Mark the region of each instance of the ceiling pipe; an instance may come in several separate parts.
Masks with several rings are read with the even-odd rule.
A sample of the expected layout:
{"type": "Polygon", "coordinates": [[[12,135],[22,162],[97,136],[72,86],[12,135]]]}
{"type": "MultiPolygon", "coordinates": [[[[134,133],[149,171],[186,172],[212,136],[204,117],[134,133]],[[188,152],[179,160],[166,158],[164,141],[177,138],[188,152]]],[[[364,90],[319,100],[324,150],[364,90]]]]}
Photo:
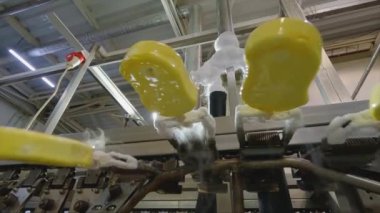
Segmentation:
{"type": "Polygon", "coordinates": [[[0,18],[3,18],[7,16],[13,15],[35,8],[54,2],[53,0],[36,0],[32,1],[27,1],[24,3],[18,4],[14,6],[12,6],[0,12],[0,18]]]}

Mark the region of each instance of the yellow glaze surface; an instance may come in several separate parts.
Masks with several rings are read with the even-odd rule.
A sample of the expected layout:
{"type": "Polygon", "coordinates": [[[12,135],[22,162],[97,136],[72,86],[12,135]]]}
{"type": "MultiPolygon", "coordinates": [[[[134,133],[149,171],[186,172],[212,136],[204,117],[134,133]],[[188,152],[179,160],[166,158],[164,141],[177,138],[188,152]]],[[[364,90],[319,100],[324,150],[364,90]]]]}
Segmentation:
{"type": "Polygon", "coordinates": [[[245,50],[246,61],[248,66],[249,72],[243,86],[242,97],[246,104],[254,108],[267,112],[276,112],[289,110],[308,103],[308,89],[320,66],[322,42],[320,34],[314,26],[301,20],[289,18],[281,18],[266,23],[260,26],[251,33],[246,43],[245,50]]]}
{"type": "Polygon", "coordinates": [[[180,56],[170,47],[162,43],[154,41],[142,41],[133,45],[128,51],[120,66],[120,72],[124,77],[133,87],[138,94],[144,106],[151,112],[156,112],[164,116],[180,116],[194,108],[197,101],[197,89],[190,79],[180,56]]]}
{"type": "Polygon", "coordinates": [[[0,160],[10,160],[21,161],[33,164],[37,164],[57,166],[68,167],[91,167],[93,163],[93,149],[88,145],[75,140],[70,139],[26,130],[6,127],[0,127],[0,136],[1,140],[0,145],[0,160]]]}
{"type": "Polygon", "coordinates": [[[375,120],[379,120],[380,122],[380,84],[378,85],[377,85],[373,88],[372,93],[370,99],[370,105],[369,107],[371,115],[375,120]]]}

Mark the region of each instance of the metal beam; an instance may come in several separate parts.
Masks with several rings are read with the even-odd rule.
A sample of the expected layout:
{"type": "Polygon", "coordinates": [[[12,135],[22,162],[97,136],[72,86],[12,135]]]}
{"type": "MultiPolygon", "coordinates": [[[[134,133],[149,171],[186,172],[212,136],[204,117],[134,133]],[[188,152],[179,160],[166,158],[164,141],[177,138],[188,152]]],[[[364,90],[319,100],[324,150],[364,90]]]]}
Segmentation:
{"type": "MultiPolygon", "coordinates": [[[[76,94],[79,94],[85,92],[98,90],[104,88],[97,82],[89,82],[91,83],[82,84],[79,86],[77,91],[76,94]]],[[[39,92],[32,95],[33,96],[28,99],[32,101],[47,99],[49,97],[50,93],[45,91],[43,92],[39,92]]],[[[120,86],[127,85],[128,83],[123,77],[120,77],[112,79],[116,86],[120,86]]],[[[138,94],[134,92],[129,92],[127,93],[123,93],[127,95],[138,94]]],[[[64,89],[63,88],[59,90],[58,94],[63,92],[64,89]]]]}
{"type": "Polygon", "coordinates": [[[96,29],[98,29],[100,28],[98,23],[94,17],[93,17],[92,13],[88,8],[83,1],[84,0],[73,0],[74,3],[79,10],[83,16],[87,21],[90,25],[96,29]]]}
{"type": "Polygon", "coordinates": [[[122,92],[113,82],[105,72],[99,66],[89,67],[91,73],[95,78],[107,91],[122,108],[127,113],[134,119],[135,119],[137,124],[140,125],[146,125],[146,123],[144,119],[122,92]]]}
{"type": "MultiPolygon", "coordinates": [[[[30,32],[16,17],[12,16],[9,16],[5,17],[6,22],[15,30],[16,30],[21,37],[22,37],[29,43],[36,47],[39,47],[41,44],[39,40],[33,36],[30,32]]],[[[55,56],[51,54],[47,54],[49,55],[44,55],[44,58],[49,62],[52,64],[56,64],[59,63],[59,62],[55,56]]]]}
{"type": "MultiPolygon", "coordinates": [[[[218,34],[221,34],[225,32],[234,32],[233,20],[232,19],[230,0],[216,0],[217,14],[217,22],[218,34]]],[[[235,72],[236,71],[234,67],[228,67],[225,71],[227,75],[227,83],[228,103],[229,115],[233,117],[235,116],[235,107],[238,105],[239,101],[239,97],[237,85],[236,83],[235,72]]],[[[214,103],[210,101],[211,106],[214,103]]]]}
{"type": "Polygon", "coordinates": [[[7,76],[0,78],[0,86],[4,86],[32,79],[50,75],[58,74],[63,72],[66,67],[66,63],[61,63],[59,64],[58,64],[43,68],[41,68],[33,72],[25,72],[8,76],[7,76]]]}
{"type": "Polygon", "coordinates": [[[84,76],[91,62],[95,56],[95,53],[98,47],[94,46],[86,59],[86,61],[81,67],[75,74],[67,86],[64,93],[62,95],[51,114],[50,115],[46,123],[46,127],[45,132],[52,134],[62,116],[66,109],[75,93],[75,92],[84,76]]]}
{"type": "Polygon", "coordinates": [[[234,32],[233,22],[232,17],[231,11],[230,0],[216,0],[217,5],[216,3],[217,8],[216,13],[217,11],[217,21],[218,33],[220,34],[227,31],[234,32]]]}
{"type": "MultiPolygon", "coordinates": [[[[326,53],[324,49],[322,51],[322,61],[320,70],[317,75],[316,79],[316,83],[320,91],[323,98],[326,103],[335,103],[344,102],[352,100],[346,88],[343,83],[326,53]]],[[[307,20],[306,16],[297,1],[291,0],[280,0],[280,1],[284,14],[289,17],[298,18],[303,20],[307,20]]]]}
{"type": "Polygon", "coordinates": [[[73,128],[73,130],[77,132],[81,132],[85,131],[85,128],[83,126],[73,119],[62,118],[62,120],[61,121],[68,125],[72,128],[73,128]]]}
{"type": "MultiPolygon", "coordinates": [[[[30,88],[23,83],[21,82],[17,85],[11,85],[12,89],[13,88],[21,94],[25,96],[25,97],[29,97],[31,94],[31,88],[30,88]]],[[[9,76],[10,74],[11,73],[7,70],[0,67],[0,77],[9,76]]]]}
{"type": "MultiPolygon", "coordinates": [[[[17,31],[19,35],[25,39],[26,41],[34,46],[38,47],[41,45],[40,41],[33,36],[30,32],[16,17],[12,16],[9,16],[5,17],[6,22],[15,30],[17,31]]],[[[46,55],[44,56],[46,60],[53,64],[57,64],[59,62],[54,55],[46,55]]]]}
{"type": "Polygon", "coordinates": [[[182,36],[186,34],[186,30],[177,11],[176,7],[173,1],[174,0],[161,0],[161,2],[169,21],[176,36],[182,36]]]}
{"type": "Polygon", "coordinates": [[[379,44],[380,46],[380,30],[377,34],[373,47],[373,51],[379,44]]]}
{"type": "Polygon", "coordinates": [[[380,1],[376,0],[362,0],[352,1],[342,0],[339,0],[335,1],[328,1],[325,3],[320,4],[311,6],[304,9],[304,13],[305,13],[309,20],[314,20],[322,18],[326,16],[334,15],[338,13],[350,12],[352,11],[361,9],[375,6],[380,5],[380,1]]]}
{"type": "MultiPolygon", "coordinates": [[[[17,91],[23,94],[24,95],[29,96],[31,88],[30,88],[24,84],[23,83],[19,83],[21,84],[17,86],[10,86],[13,88],[17,91]],[[27,94],[29,95],[26,95],[27,94]]],[[[0,67],[0,71],[1,75],[9,75],[9,72],[7,70],[0,67]]],[[[0,6],[0,11],[6,10],[5,9],[1,4],[0,6]]]]}
{"type": "MultiPolygon", "coordinates": [[[[127,130],[122,128],[118,129],[110,129],[105,131],[105,135],[109,139],[106,145],[106,149],[115,151],[128,153],[134,156],[141,156],[156,155],[173,154],[177,152],[170,144],[164,136],[157,134],[156,130],[151,126],[143,126],[141,127],[131,127],[127,130]],[[151,147],[160,147],[158,150],[151,147]]],[[[344,103],[301,107],[301,111],[303,115],[305,127],[297,130],[292,138],[290,142],[290,146],[298,146],[304,144],[312,144],[319,143],[326,136],[327,132],[326,125],[337,116],[341,116],[348,113],[356,112],[368,109],[368,101],[357,101],[344,103]]],[[[228,117],[215,118],[217,123],[216,132],[216,145],[219,151],[228,150],[234,150],[239,148],[239,144],[236,137],[236,131],[234,123],[234,118],[228,117]]],[[[270,123],[255,123],[247,124],[245,128],[247,132],[258,131],[262,131],[270,129],[279,129],[283,128],[283,124],[276,122],[270,123]]],[[[81,139],[82,133],[64,135],[63,136],[81,139]]]]}
{"type": "Polygon", "coordinates": [[[56,13],[53,12],[48,14],[48,17],[50,21],[58,32],[68,41],[70,45],[76,49],[78,51],[82,51],[82,50],[87,52],[86,48],[80,43],[72,33],[60,19],[56,14],[56,13]]]}
{"type": "Polygon", "coordinates": [[[0,93],[0,98],[8,102],[17,108],[29,115],[31,115],[35,114],[36,110],[35,106],[26,101],[23,100],[18,98],[13,95],[10,95],[8,91],[6,90],[1,90],[0,93]]]}
{"type": "MultiPolygon", "coordinates": [[[[210,43],[214,42],[218,35],[217,29],[212,29],[208,30],[205,30],[199,33],[195,33],[160,41],[166,44],[177,50],[194,46],[202,44],[210,43]]],[[[258,26],[267,21],[278,17],[278,15],[269,16],[257,19],[241,22],[234,25],[234,30],[237,35],[249,33],[258,26]]],[[[110,52],[101,51],[101,53],[104,58],[102,60],[95,62],[99,65],[103,65],[120,62],[122,58],[124,58],[126,52],[128,48],[122,49],[110,52]]]]}
{"type": "MultiPolygon", "coordinates": [[[[143,118],[130,102],[121,91],[103,70],[100,66],[89,67],[91,73],[95,78],[104,88],[127,113],[134,119],[135,119],[137,124],[142,125],[146,125],[143,118]]],[[[55,13],[51,13],[48,15],[50,20],[56,28],[65,38],[70,44],[72,46],[78,50],[86,51],[84,47],[75,37],[59,18],[55,13]]]]}
{"type": "Polygon", "coordinates": [[[6,10],[0,12],[0,18],[2,18],[6,17],[10,15],[14,15],[25,11],[28,10],[38,7],[54,2],[53,0],[36,0],[32,1],[27,1],[24,3],[18,4],[8,8],[6,8],[6,10]]]}
{"type": "MultiPolygon", "coordinates": [[[[203,31],[199,33],[194,33],[183,36],[178,37],[171,39],[160,41],[167,44],[175,49],[181,49],[189,47],[206,43],[211,43],[217,38],[218,34],[215,28],[214,30],[209,30],[203,31]]],[[[34,72],[30,72],[17,74],[10,76],[0,78],[0,87],[6,85],[12,84],[18,82],[40,77],[45,76],[61,73],[64,69],[67,64],[63,63],[52,66],[39,69],[34,72]]],[[[251,32],[255,28],[259,25],[266,21],[273,19],[278,16],[268,16],[260,19],[242,22],[235,25],[235,34],[243,34],[251,32]]],[[[103,59],[95,60],[90,66],[97,66],[120,62],[125,55],[126,49],[114,51],[113,52],[103,53],[103,59]]]]}
{"type": "MultiPolygon", "coordinates": [[[[185,56],[185,61],[186,67],[188,71],[193,71],[198,70],[201,64],[202,60],[202,50],[201,45],[195,45],[197,46],[190,47],[186,49],[185,56]]],[[[201,7],[198,5],[194,5],[191,9],[191,11],[189,19],[189,25],[188,30],[189,28],[189,33],[198,33],[202,31],[202,26],[201,13],[202,15],[201,7]]]]}
{"type": "MultiPolygon", "coordinates": [[[[101,107],[95,108],[90,108],[90,107],[85,109],[76,111],[75,109],[72,113],[72,110],[68,110],[67,113],[64,114],[64,118],[70,118],[81,117],[89,115],[91,115],[108,112],[120,112],[122,109],[118,106],[105,106],[101,107]]],[[[135,108],[142,107],[142,105],[138,104],[137,104],[133,106],[137,107],[135,108]]]]}

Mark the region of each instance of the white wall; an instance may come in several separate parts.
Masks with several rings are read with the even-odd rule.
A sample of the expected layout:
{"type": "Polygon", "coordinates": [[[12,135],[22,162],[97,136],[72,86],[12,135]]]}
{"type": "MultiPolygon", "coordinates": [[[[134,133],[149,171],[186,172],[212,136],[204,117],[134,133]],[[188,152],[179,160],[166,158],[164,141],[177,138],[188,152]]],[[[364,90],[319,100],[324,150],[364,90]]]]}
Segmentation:
{"type": "MultiPolygon", "coordinates": [[[[360,78],[368,64],[370,60],[370,56],[361,56],[355,57],[355,56],[350,59],[337,58],[333,60],[334,66],[347,89],[350,95],[352,94],[360,78]]],[[[380,84],[380,56],[376,62],[370,73],[357,96],[356,100],[362,100],[369,99],[371,92],[371,90],[375,84],[380,84]]],[[[323,105],[324,103],[321,95],[319,91],[314,82],[309,89],[309,101],[307,105],[323,105]]]]}
{"type": "MultiPolygon", "coordinates": [[[[364,72],[370,60],[370,57],[364,58],[342,62],[335,63],[334,65],[338,73],[347,89],[352,94],[361,76],[364,72]]],[[[368,99],[370,96],[372,88],[375,84],[380,84],[380,58],[378,58],[375,64],[363,85],[358,95],[356,100],[368,99]]]]}

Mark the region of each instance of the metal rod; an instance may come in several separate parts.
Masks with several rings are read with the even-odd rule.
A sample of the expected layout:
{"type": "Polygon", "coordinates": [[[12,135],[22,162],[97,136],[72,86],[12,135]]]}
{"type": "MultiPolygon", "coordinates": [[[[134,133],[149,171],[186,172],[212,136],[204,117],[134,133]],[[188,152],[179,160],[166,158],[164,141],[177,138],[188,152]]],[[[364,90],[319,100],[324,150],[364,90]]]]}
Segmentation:
{"type": "Polygon", "coordinates": [[[46,123],[45,133],[49,133],[49,134],[53,133],[53,132],[57,125],[63,114],[67,108],[71,100],[75,93],[75,92],[83,78],[91,62],[95,56],[95,53],[98,47],[96,44],[92,49],[88,57],[86,58],[86,62],[82,65],[79,71],[77,71],[70,81],[65,90],[48,119],[46,123]]]}
{"type": "Polygon", "coordinates": [[[161,0],[161,2],[164,8],[165,12],[168,17],[170,24],[172,27],[175,35],[177,36],[181,36],[186,34],[185,28],[182,23],[180,17],[178,13],[175,5],[173,1],[174,0],[161,0]]]}
{"type": "Polygon", "coordinates": [[[123,93],[115,84],[103,70],[99,67],[93,66],[95,67],[90,67],[89,69],[91,73],[95,78],[113,98],[123,109],[123,110],[131,116],[131,118],[135,120],[138,125],[146,125],[146,123],[141,115],[126,97],[123,93]]]}
{"type": "Polygon", "coordinates": [[[234,117],[235,117],[235,109],[236,107],[239,103],[239,97],[237,83],[236,85],[235,71],[233,67],[230,67],[226,69],[227,75],[227,84],[228,98],[229,112],[229,116],[234,117]]]}
{"type": "Polygon", "coordinates": [[[217,6],[217,19],[218,33],[220,34],[227,31],[234,32],[233,22],[231,12],[230,1],[228,0],[216,0],[217,6]]]}
{"type": "MultiPolygon", "coordinates": [[[[307,160],[298,158],[282,158],[284,159],[273,160],[253,161],[245,162],[238,159],[222,160],[216,161],[209,169],[216,173],[229,169],[260,169],[277,168],[290,167],[310,172],[317,176],[338,182],[345,183],[352,186],[380,194],[380,183],[366,179],[361,178],[353,175],[345,174],[328,169],[323,168],[316,165],[307,160]]],[[[195,171],[195,168],[187,167],[181,167],[179,169],[162,173],[154,178],[144,186],[136,191],[127,202],[120,208],[120,212],[130,212],[136,205],[142,199],[150,192],[157,190],[160,185],[165,182],[185,175],[195,171]]]]}
{"type": "MultiPolygon", "coordinates": [[[[76,93],[77,94],[89,91],[93,91],[101,89],[103,89],[103,88],[98,82],[94,81],[95,82],[85,83],[80,85],[76,93]]],[[[46,91],[42,92],[40,92],[33,94],[30,98],[29,96],[28,100],[33,101],[47,99],[51,93],[51,91],[46,91]]],[[[126,85],[129,83],[122,77],[117,77],[112,79],[112,81],[116,84],[114,85],[121,86],[126,85]]],[[[132,95],[136,95],[138,94],[133,91],[131,92],[123,93],[134,96],[132,95]]],[[[62,93],[64,89],[60,89],[58,93],[62,93]]]]}
{"type": "MultiPolygon", "coordinates": [[[[202,61],[202,49],[201,45],[195,45],[197,46],[190,47],[185,50],[185,61],[186,67],[189,72],[193,71],[197,71],[201,65],[202,61]]],[[[191,12],[189,16],[188,32],[191,33],[198,33],[202,31],[202,17],[201,15],[202,11],[200,5],[193,5],[190,11],[191,12]]],[[[198,103],[197,107],[206,106],[208,105],[208,98],[209,97],[205,96],[204,87],[201,85],[199,85],[198,94],[198,103]]],[[[208,197],[205,194],[204,197],[208,197]]]]}
{"type": "Polygon", "coordinates": [[[244,199],[242,182],[239,171],[232,171],[231,178],[231,185],[230,183],[231,191],[231,199],[232,213],[244,213],[244,199]]]}
{"type": "Polygon", "coordinates": [[[44,76],[52,75],[62,73],[66,67],[66,63],[62,63],[39,69],[33,72],[24,72],[7,76],[0,78],[0,86],[5,86],[19,82],[28,80],[41,77],[44,76]]]}
{"type": "MultiPolygon", "coordinates": [[[[139,113],[131,103],[109,77],[102,69],[100,66],[89,67],[90,72],[95,78],[114,99],[132,118],[139,125],[144,125],[146,124],[143,117],[139,113]]],[[[69,43],[72,46],[77,50],[84,51],[87,56],[88,53],[84,46],[81,43],[72,33],[59,18],[54,12],[48,15],[50,20],[55,27],[64,37],[69,43]]]]}
{"type": "MultiPolygon", "coordinates": [[[[190,47],[186,49],[185,56],[185,61],[186,67],[188,71],[194,71],[198,70],[202,62],[202,52],[201,45],[195,45],[197,46],[190,47]]],[[[202,8],[198,5],[194,5],[191,10],[191,12],[189,18],[189,25],[188,30],[189,28],[189,33],[198,33],[202,31],[201,9],[202,8]]]]}
{"type": "Polygon", "coordinates": [[[53,25],[59,32],[69,43],[72,47],[73,47],[78,51],[82,51],[82,50],[86,51],[86,54],[88,54],[86,49],[85,48],[76,38],[73,34],[60,19],[56,14],[55,12],[52,12],[48,14],[48,17],[50,21],[53,25]]]}
{"type": "Polygon", "coordinates": [[[368,76],[374,65],[376,61],[378,56],[379,56],[380,49],[380,45],[379,43],[374,53],[371,58],[370,62],[369,63],[361,77],[351,97],[352,97],[353,101],[356,98],[359,92],[368,76]]]}

